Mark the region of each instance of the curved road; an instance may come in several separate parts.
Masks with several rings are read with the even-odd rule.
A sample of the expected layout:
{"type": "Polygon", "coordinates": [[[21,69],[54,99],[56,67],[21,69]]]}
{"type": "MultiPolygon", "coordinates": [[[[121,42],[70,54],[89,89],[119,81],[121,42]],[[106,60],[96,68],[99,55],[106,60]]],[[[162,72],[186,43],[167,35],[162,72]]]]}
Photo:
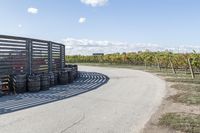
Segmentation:
{"type": "Polygon", "coordinates": [[[149,120],[151,116],[156,110],[161,103],[162,99],[165,94],[165,82],[157,77],[145,72],[134,70],[115,68],[111,68],[91,67],[81,66],[79,70],[85,71],[98,72],[107,75],[110,79],[108,83],[95,90],[64,100],[51,103],[7,114],[0,115],[0,133],[138,133],[144,127],[145,123],[149,120]]]}

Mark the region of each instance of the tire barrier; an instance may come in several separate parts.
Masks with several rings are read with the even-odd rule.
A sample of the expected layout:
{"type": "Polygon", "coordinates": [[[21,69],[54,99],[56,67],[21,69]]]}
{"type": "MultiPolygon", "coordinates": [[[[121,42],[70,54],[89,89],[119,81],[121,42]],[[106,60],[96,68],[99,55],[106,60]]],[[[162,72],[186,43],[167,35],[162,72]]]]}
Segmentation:
{"type": "Polygon", "coordinates": [[[40,84],[41,80],[40,82],[40,76],[38,75],[32,75],[28,76],[28,82],[27,80],[28,90],[30,92],[39,92],[41,87],[41,82],[40,84]]]}
{"type": "Polygon", "coordinates": [[[68,75],[69,77],[68,82],[71,83],[72,83],[74,79],[73,74],[72,68],[71,70],[68,70],[68,75]]]}
{"type": "Polygon", "coordinates": [[[41,83],[40,81],[41,85],[41,90],[48,90],[50,86],[50,78],[48,74],[42,74],[40,77],[41,83]]]}
{"type": "MultiPolygon", "coordinates": [[[[94,90],[107,83],[109,79],[107,76],[99,73],[91,72],[80,72],[77,76],[77,78],[73,83],[65,85],[60,86],[55,86],[46,91],[41,91],[37,93],[29,93],[29,92],[21,94],[18,94],[14,96],[12,95],[4,96],[0,98],[0,114],[10,113],[15,111],[29,108],[52,102],[58,101],[64,99],[94,90]]],[[[36,79],[33,81],[38,81],[38,78],[30,76],[29,75],[29,79],[36,79]]],[[[32,82],[32,87],[34,83],[35,82],[32,82]]],[[[39,83],[41,82],[37,82],[35,83],[39,83]]]]}
{"type": "Polygon", "coordinates": [[[66,69],[71,69],[72,73],[72,78],[73,76],[72,80],[76,79],[78,74],[78,65],[77,65],[67,64],[69,65],[65,65],[65,69],[68,68],[66,69]]]}
{"type": "MultiPolygon", "coordinates": [[[[42,73],[40,76],[40,81],[38,78],[38,74],[36,73],[28,76],[28,79],[26,74],[21,74],[9,75],[8,80],[8,92],[13,92],[14,94],[19,93],[23,93],[27,91],[34,92],[36,92],[40,90],[48,90],[50,86],[51,88],[59,83],[61,85],[65,85],[69,83],[71,83],[77,78],[78,72],[78,66],[76,65],[66,65],[66,67],[59,72],[55,71],[55,72],[46,73],[42,73]],[[37,82],[40,82],[40,86],[39,88],[39,83],[37,82]]],[[[1,91],[3,89],[1,88],[0,88],[1,91]]]]}
{"type": "Polygon", "coordinates": [[[68,74],[68,83],[72,83],[74,79],[73,76],[73,69],[71,68],[67,68],[67,67],[61,71],[69,73],[68,74]]]}
{"type": "Polygon", "coordinates": [[[3,92],[1,91],[2,89],[2,81],[0,79],[0,97],[3,96],[3,92]]]}
{"type": "Polygon", "coordinates": [[[49,73],[50,83],[50,87],[56,86],[55,85],[55,78],[54,73],[50,72],[52,73],[49,73]]]}
{"type": "Polygon", "coordinates": [[[11,79],[13,80],[11,80],[14,93],[22,93],[26,92],[26,74],[21,74],[17,75],[13,75],[11,79]]]}
{"type": "Polygon", "coordinates": [[[58,85],[59,77],[57,76],[59,76],[58,72],[54,72],[53,75],[54,73],[54,84],[57,85],[58,85]]]}
{"type": "Polygon", "coordinates": [[[69,79],[68,75],[68,71],[62,70],[63,71],[59,72],[59,83],[60,85],[64,85],[68,84],[68,79],[69,79]]]}

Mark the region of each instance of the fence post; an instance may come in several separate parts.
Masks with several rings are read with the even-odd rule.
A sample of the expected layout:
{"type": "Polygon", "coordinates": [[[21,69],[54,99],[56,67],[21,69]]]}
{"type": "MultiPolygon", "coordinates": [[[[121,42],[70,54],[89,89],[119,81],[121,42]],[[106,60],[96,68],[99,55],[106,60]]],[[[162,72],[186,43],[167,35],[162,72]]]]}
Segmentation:
{"type": "Polygon", "coordinates": [[[193,68],[191,62],[191,58],[188,58],[188,63],[190,71],[190,72],[193,80],[195,77],[195,76],[193,68]]]}
{"type": "Polygon", "coordinates": [[[65,65],[65,63],[63,63],[65,56],[64,58],[65,54],[65,49],[64,45],[60,45],[60,61],[61,69],[64,69],[65,65]]]}
{"type": "Polygon", "coordinates": [[[65,66],[66,61],[65,58],[65,45],[63,45],[63,49],[64,59],[64,68],[65,66]]]}
{"type": "Polygon", "coordinates": [[[176,69],[175,71],[174,65],[170,57],[169,60],[173,74],[176,74],[176,69]]]}
{"type": "Polygon", "coordinates": [[[32,74],[32,40],[28,39],[27,38],[26,42],[27,56],[28,54],[27,58],[28,56],[27,65],[27,72],[28,74],[32,74]]]}
{"type": "Polygon", "coordinates": [[[157,66],[159,70],[160,72],[161,70],[161,68],[159,60],[155,55],[156,63],[157,61],[157,66]]]}
{"type": "Polygon", "coordinates": [[[52,72],[52,42],[49,42],[48,45],[48,72],[52,72]]]}

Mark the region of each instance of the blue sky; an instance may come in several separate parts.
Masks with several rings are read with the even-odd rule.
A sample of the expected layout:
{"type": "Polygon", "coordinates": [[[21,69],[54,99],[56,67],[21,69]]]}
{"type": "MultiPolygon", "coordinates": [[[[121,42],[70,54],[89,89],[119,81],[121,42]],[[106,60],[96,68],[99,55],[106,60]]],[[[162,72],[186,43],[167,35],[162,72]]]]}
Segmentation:
{"type": "Polygon", "coordinates": [[[200,45],[200,0],[81,0],[56,0],[0,0],[0,34],[14,35],[23,36],[46,39],[58,41],[64,39],[69,38],[112,41],[117,42],[140,43],[152,43],[167,47],[175,47],[181,45],[200,45]],[[36,14],[28,12],[28,8],[32,7],[38,10],[36,14]],[[86,3],[97,2],[96,7],[86,3]],[[82,23],[78,23],[80,18],[82,18],[82,23]]]}

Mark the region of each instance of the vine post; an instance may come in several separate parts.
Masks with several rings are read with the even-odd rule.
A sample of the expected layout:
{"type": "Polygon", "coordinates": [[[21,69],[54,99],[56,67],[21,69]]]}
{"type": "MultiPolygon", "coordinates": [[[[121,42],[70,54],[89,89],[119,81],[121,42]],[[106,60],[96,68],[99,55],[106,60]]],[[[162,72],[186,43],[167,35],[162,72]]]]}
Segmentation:
{"type": "Polygon", "coordinates": [[[188,61],[190,72],[193,80],[195,77],[194,71],[191,64],[191,58],[188,58],[188,61]]]}

